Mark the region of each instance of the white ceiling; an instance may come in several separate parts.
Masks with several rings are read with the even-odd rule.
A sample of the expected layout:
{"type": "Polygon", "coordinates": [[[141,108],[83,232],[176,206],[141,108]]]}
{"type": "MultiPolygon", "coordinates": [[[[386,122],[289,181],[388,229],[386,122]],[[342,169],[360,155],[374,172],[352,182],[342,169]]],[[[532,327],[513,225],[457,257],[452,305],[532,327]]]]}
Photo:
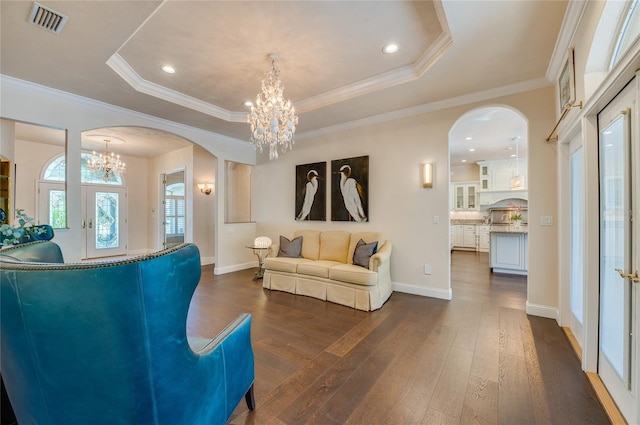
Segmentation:
{"type": "MultiPolygon", "coordinates": [[[[246,142],[250,136],[243,101],[254,99],[268,65],[267,54],[276,51],[286,98],[292,101],[299,116],[298,143],[314,134],[348,126],[359,120],[379,120],[387,114],[422,108],[461,98],[493,95],[551,85],[547,73],[568,1],[489,0],[407,1],[124,1],[44,1],[39,3],[69,17],[59,36],[27,22],[33,3],[28,1],[1,1],[0,73],[203,129],[246,142]],[[399,53],[389,55],[382,53],[383,44],[392,41],[400,45],[399,53]],[[167,63],[178,70],[172,76],[160,70],[167,63]]],[[[147,156],[150,151],[134,149],[131,137],[156,138],[140,130],[130,135],[119,129],[119,136],[127,141],[125,154],[147,156]]]]}

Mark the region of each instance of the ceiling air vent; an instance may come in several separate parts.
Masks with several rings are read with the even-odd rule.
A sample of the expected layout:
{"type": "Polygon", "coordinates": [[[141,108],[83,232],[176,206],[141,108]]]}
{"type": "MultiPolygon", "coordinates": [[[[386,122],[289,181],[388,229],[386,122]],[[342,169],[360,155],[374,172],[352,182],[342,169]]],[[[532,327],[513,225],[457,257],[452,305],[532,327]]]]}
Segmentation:
{"type": "Polygon", "coordinates": [[[59,34],[66,23],[68,18],[66,16],[54,11],[34,2],[29,18],[29,22],[42,28],[57,34],[59,34]]]}

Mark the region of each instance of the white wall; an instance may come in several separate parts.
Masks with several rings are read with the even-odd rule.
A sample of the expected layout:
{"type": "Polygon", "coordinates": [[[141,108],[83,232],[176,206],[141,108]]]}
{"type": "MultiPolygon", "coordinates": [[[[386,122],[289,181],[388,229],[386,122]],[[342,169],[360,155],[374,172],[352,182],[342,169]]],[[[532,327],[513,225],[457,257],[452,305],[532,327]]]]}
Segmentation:
{"type": "Polygon", "coordinates": [[[15,183],[16,195],[13,204],[13,209],[24,209],[26,214],[30,217],[36,218],[36,182],[40,179],[43,166],[51,160],[64,152],[64,148],[59,146],[44,144],[23,140],[16,140],[14,146],[15,155],[16,175],[17,178],[15,183]]]}
{"type": "Polygon", "coordinates": [[[529,169],[529,185],[529,213],[532,223],[529,227],[529,284],[528,299],[536,314],[555,315],[557,307],[557,228],[538,226],[540,215],[556,216],[556,170],[548,165],[556,162],[556,147],[543,141],[555,122],[554,113],[555,91],[549,87],[515,95],[414,116],[301,141],[289,152],[270,162],[263,155],[253,173],[252,216],[257,224],[257,232],[277,240],[280,234],[290,236],[296,228],[363,230],[383,231],[393,244],[392,263],[392,280],[398,290],[444,298],[450,296],[449,205],[449,162],[448,133],[457,119],[469,110],[485,105],[502,105],[512,107],[521,112],[528,121],[530,146],[529,169]],[[370,222],[361,224],[342,222],[294,222],[294,201],[295,165],[358,156],[369,155],[369,212],[370,222]],[[434,189],[423,189],[420,183],[420,165],[424,162],[434,162],[434,189]],[[423,264],[432,264],[433,275],[423,275],[423,264]],[[440,223],[434,223],[436,216],[440,223]]]}
{"type": "Polygon", "coordinates": [[[460,182],[479,181],[479,164],[466,164],[464,165],[458,165],[450,167],[450,178],[451,182],[460,182]]]}
{"type": "Polygon", "coordinates": [[[216,192],[217,188],[215,187],[210,195],[205,195],[197,188],[197,184],[202,183],[215,183],[215,178],[217,167],[217,159],[207,151],[194,144],[193,155],[193,180],[192,189],[194,194],[193,199],[193,223],[194,227],[193,242],[199,247],[203,264],[210,264],[215,262],[215,230],[216,192]]]}

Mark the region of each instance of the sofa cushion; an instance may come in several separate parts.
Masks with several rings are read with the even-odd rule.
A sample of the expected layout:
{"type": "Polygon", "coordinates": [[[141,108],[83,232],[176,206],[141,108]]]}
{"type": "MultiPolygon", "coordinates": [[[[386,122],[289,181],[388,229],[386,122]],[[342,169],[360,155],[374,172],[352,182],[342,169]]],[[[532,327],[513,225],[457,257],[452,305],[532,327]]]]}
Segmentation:
{"type": "Polygon", "coordinates": [[[329,269],[329,278],[333,280],[366,286],[375,286],[378,281],[378,273],[356,265],[350,264],[341,264],[333,267],[329,269]]]}
{"type": "Polygon", "coordinates": [[[320,237],[320,252],[319,259],[322,260],[336,261],[342,263],[347,263],[347,254],[349,249],[350,237],[350,233],[345,231],[323,231],[320,237]]]}
{"type": "Polygon", "coordinates": [[[320,246],[320,235],[322,232],[315,230],[299,230],[294,232],[294,237],[303,236],[302,252],[301,250],[302,257],[312,260],[316,260],[319,258],[320,246]]]}
{"type": "Polygon", "coordinates": [[[376,253],[378,242],[376,241],[366,244],[361,238],[356,246],[353,257],[353,264],[356,265],[367,268],[369,267],[369,261],[371,256],[376,253]]]}
{"type": "Polygon", "coordinates": [[[349,245],[348,257],[346,262],[352,265],[353,261],[353,257],[357,243],[361,238],[365,243],[370,243],[376,241],[378,242],[377,249],[378,251],[386,243],[386,239],[382,233],[378,232],[354,232],[356,233],[351,233],[349,245]]]}
{"type": "Polygon", "coordinates": [[[265,269],[270,270],[286,272],[292,273],[296,273],[298,265],[303,263],[310,262],[311,260],[300,258],[276,257],[267,257],[264,263],[265,269]]]}
{"type": "Polygon", "coordinates": [[[284,236],[280,236],[279,243],[279,248],[278,257],[299,258],[301,257],[301,251],[303,239],[302,237],[297,237],[292,240],[290,240],[284,236]]]}
{"type": "Polygon", "coordinates": [[[343,264],[343,263],[334,261],[320,260],[315,261],[310,261],[305,263],[299,264],[297,269],[297,273],[300,274],[315,276],[325,278],[329,278],[329,269],[335,266],[343,264]]]}

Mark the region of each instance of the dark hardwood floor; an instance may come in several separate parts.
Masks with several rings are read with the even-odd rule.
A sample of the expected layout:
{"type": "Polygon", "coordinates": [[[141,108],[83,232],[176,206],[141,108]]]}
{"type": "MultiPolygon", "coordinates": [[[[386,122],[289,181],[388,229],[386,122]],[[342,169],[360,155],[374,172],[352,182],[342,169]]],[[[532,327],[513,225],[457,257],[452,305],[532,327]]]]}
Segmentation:
{"type": "Polygon", "coordinates": [[[203,266],[203,277],[192,302],[188,324],[189,334],[212,337],[240,312],[253,314],[252,335],[256,373],[255,390],[257,409],[251,413],[242,400],[230,420],[229,424],[462,424],[499,424],[512,425],[535,424],[609,424],[608,420],[564,334],[555,321],[525,315],[526,277],[490,274],[487,255],[457,251],[452,254],[453,301],[395,293],[380,310],[369,313],[306,297],[262,289],[260,281],[252,281],[253,269],[214,277],[211,266],[203,266]]]}

